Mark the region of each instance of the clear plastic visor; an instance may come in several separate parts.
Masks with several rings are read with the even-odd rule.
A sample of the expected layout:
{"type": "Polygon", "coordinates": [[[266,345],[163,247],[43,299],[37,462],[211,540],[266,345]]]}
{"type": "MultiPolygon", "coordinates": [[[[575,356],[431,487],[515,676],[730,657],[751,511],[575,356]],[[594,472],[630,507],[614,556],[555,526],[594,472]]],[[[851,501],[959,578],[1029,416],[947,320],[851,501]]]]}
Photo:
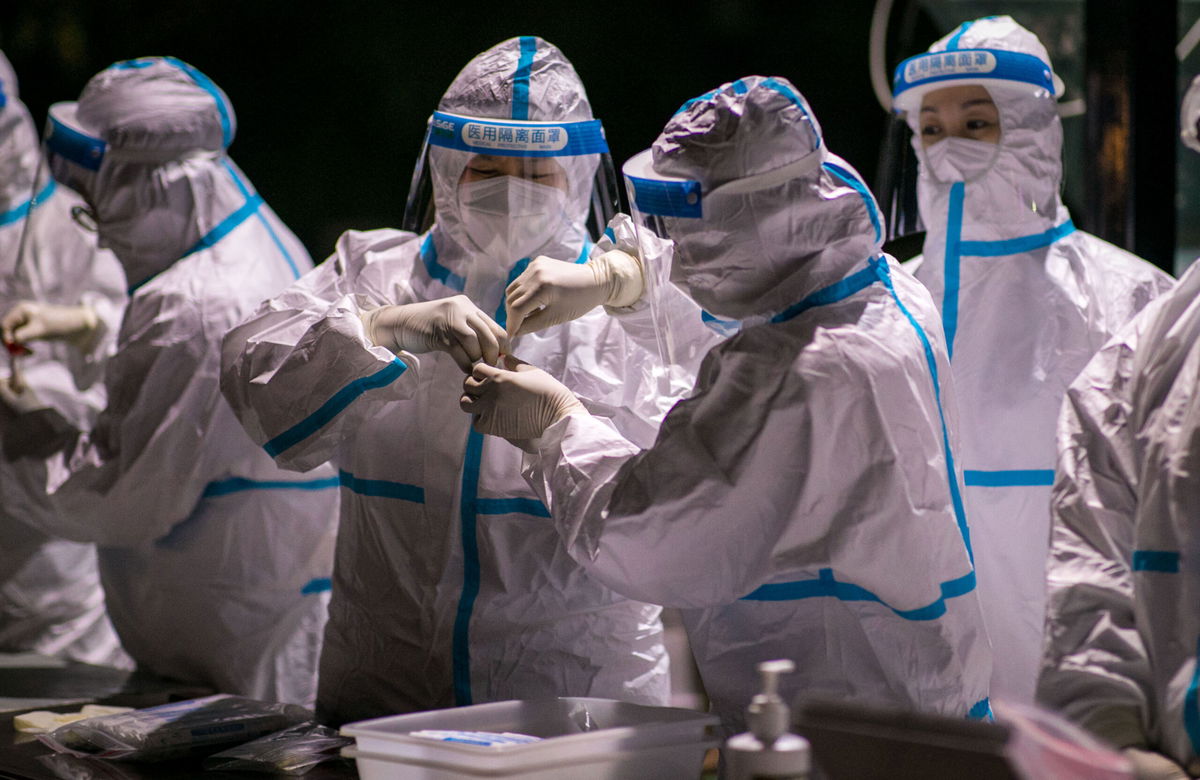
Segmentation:
{"type": "Polygon", "coordinates": [[[437,111],[430,117],[423,145],[415,167],[401,227],[419,233],[426,231],[437,220],[434,171],[452,171],[456,181],[441,183],[457,188],[459,204],[469,206],[475,213],[494,213],[520,221],[521,217],[532,219],[546,212],[546,202],[561,198],[564,211],[573,219],[584,221],[591,240],[596,240],[620,207],[615,171],[599,120],[553,123],[466,117],[437,111]],[[431,158],[432,154],[453,162],[439,168],[431,158]]]}

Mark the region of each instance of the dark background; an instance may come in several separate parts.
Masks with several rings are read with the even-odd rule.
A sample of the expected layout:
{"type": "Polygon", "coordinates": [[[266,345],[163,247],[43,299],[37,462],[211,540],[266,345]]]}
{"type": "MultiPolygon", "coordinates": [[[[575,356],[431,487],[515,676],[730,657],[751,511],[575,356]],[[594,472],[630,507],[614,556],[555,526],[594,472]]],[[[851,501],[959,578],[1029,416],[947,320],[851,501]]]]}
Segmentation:
{"type": "MultiPolygon", "coordinates": [[[[508,37],[533,33],[559,46],[581,74],[597,117],[603,120],[616,165],[648,145],[681,102],[727,81],[749,74],[786,76],[807,96],[822,124],[830,146],[873,182],[887,118],[871,92],[867,63],[871,0],[840,0],[834,3],[701,0],[683,3],[503,1],[434,3],[163,0],[11,0],[0,4],[0,45],[17,71],[21,95],[40,128],[50,102],[76,99],[87,79],[114,61],[149,55],[175,55],[204,71],[230,96],[239,125],[230,153],[318,262],[329,254],[340,231],[398,225],[426,119],[455,75],[473,55],[508,37]]],[[[942,33],[922,17],[916,37],[921,50],[942,33]]],[[[889,66],[912,53],[889,51],[889,66]]]]}

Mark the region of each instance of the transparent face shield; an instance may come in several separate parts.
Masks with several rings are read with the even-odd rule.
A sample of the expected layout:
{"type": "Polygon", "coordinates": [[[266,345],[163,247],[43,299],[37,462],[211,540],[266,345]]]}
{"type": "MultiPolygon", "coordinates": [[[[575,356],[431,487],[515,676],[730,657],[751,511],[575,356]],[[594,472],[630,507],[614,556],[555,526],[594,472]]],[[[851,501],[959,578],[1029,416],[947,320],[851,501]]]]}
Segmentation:
{"type": "Polygon", "coordinates": [[[647,149],[637,154],[624,164],[623,169],[631,215],[637,235],[645,282],[644,299],[648,302],[655,325],[656,340],[661,360],[668,371],[685,363],[677,341],[668,307],[667,287],[672,283],[672,270],[676,248],[670,240],[670,229],[681,220],[699,220],[702,215],[702,185],[697,181],[660,175],[653,170],[651,150],[647,149]]]}
{"type": "Polygon", "coordinates": [[[1061,83],[1041,59],[1025,53],[988,49],[971,49],[924,54],[904,60],[896,69],[893,110],[879,186],[889,241],[926,229],[919,208],[921,185],[949,186],[957,182],[986,188],[997,209],[974,216],[979,219],[1011,220],[1013,207],[1039,213],[1055,208],[1059,176],[1050,184],[1043,170],[1030,170],[1032,157],[1053,158],[1054,171],[1061,171],[1061,126],[1056,123],[1055,95],[1061,91],[1061,83]]]}
{"type": "Polygon", "coordinates": [[[420,234],[436,222],[448,228],[468,250],[510,262],[556,244],[573,243],[573,236],[596,240],[620,206],[615,173],[600,121],[552,122],[476,118],[435,111],[429,122],[423,147],[415,167],[401,227],[420,234]],[[437,214],[438,204],[453,204],[452,214],[437,214]]]}

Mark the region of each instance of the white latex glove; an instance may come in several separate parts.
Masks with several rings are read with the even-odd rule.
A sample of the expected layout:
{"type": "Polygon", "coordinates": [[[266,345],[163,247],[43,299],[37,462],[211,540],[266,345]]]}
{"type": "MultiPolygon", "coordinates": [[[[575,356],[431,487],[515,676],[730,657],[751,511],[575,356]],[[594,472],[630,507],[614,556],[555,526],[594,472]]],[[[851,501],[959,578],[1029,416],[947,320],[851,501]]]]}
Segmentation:
{"type": "Polygon", "coordinates": [[[464,295],[419,303],[383,306],[360,315],[368,338],[375,344],[393,351],[405,350],[414,353],[441,351],[448,353],[465,373],[471,373],[473,363],[482,360],[491,364],[497,363],[501,354],[509,351],[508,338],[503,328],[464,295]]]}
{"type": "Polygon", "coordinates": [[[23,385],[18,388],[14,389],[11,378],[5,377],[0,379],[0,401],[14,413],[20,415],[43,409],[48,407],[28,385],[23,385]]]}
{"type": "Polygon", "coordinates": [[[67,306],[25,300],[18,303],[0,319],[0,329],[6,342],[21,343],[37,340],[62,340],[70,342],[85,352],[90,351],[100,333],[101,323],[94,310],[86,305],[67,306]]]}
{"type": "Polygon", "coordinates": [[[1189,780],[1190,776],[1184,769],[1169,758],[1161,754],[1151,751],[1132,747],[1128,747],[1121,751],[1133,764],[1135,777],[1139,780],[1189,780]]]}
{"type": "Polygon", "coordinates": [[[545,256],[534,257],[525,271],[506,288],[507,329],[510,337],[537,331],[579,318],[597,306],[625,307],[633,304],[641,297],[644,285],[641,263],[637,258],[619,250],[612,250],[580,264],[562,261],[545,256]]]}
{"type": "Polygon", "coordinates": [[[569,389],[544,371],[510,356],[506,356],[506,368],[498,368],[482,363],[476,364],[471,374],[464,381],[460,407],[464,411],[475,415],[474,428],[479,432],[517,441],[538,438],[553,423],[572,413],[587,413],[583,405],[569,389]]]}

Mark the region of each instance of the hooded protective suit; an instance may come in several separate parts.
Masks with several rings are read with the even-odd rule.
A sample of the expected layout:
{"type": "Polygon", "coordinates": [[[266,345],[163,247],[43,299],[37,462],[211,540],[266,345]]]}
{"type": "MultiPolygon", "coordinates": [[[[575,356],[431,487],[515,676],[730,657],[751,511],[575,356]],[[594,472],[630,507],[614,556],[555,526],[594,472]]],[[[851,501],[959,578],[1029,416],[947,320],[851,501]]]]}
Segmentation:
{"type": "Polygon", "coordinates": [[[105,378],[108,402],[91,431],[80,436],[73,450],[51,460],[49,483],[55,512],[45,531],[99,545],[99,566],[111,617],[125,647],[139,665],[161,675],[208,685],[224,692],[299,703],[312,703],[336,529],[336,476],[328,465],[302,477],[283,471],[248,438],[218,391],[220,338],[259,304],[312,266],[304,248],[263,202],[225,152],[236,126],[227,97],[199,71],[174,58],[149,58],[117,63],[90,80],[78,102],[52,105],[47,146],[52,173],[81,193],[94,212],[102,245],[112,246],[130,284],[130,298],[105,378]]]}
{"type": "Polygon", "coordinates": [[[967,530],[953,458],[953,401],[935,308],[922,287],[880,250],[882,225],[871,193],[851,166],[827,151],[808,103],[783,79],[748,77],[691,101],[670,121],[653,147],[652,167],[631,178],[637,208],[679,206],[657,211],[677,246],[671,276],[714,317],[742,320],[741,331],[706,354],[693,395],[671,409],[653,446],[645,450],[593,415],[573,413],[551,424],[537,440],[527,476],[550,510],[567,551],[589,574],[631,597],[680,608],[706,689],[727,733],[742,730],[744,710],[757,686],[755,665],[780,656],[795,660],[796,671],[779,682],[785,698],[825,696],[955,715],[986,716],[990,655],[978,604],[967,530]]]}
{"type": "MultiPolygon", "coordinates": [[[[6,58],[0,53],[0,314],[22,299],[32,297],[54,304],[90,306],[104,324],[105,338],[87,355],[61,341],[38,344],[33,355],[19,360],[23,381],[77,427],[89,427],[105,402],[98,369],[112,348],[125,297],[123,274],[114,256],[96,248],[94,239],[71,220],[70,209],[81,202],[75,194],[38,175],[41,154],[33,122],[19,98],[15,76],[6,58]]],[[[53,538],[28,524],[29,517],[54,511],[44,496],[44,466],[37,461],[0,459],[0,618],[0,651],[33,651],[89,663],[124,666],[129,664],[107,617],[93,546],[53,538]]]]}
{"type": "MultiPolygon", "coordinates": [[[[359,315],[378,307],[434,301],[464,293],[481,311],[502,322],[504,285],[518,276],[534,253],[580,261],[614,243],[605,237],[594,250],[583,226],[599,154],[553,156],[566,172],[566,196],[559,211],[534,214],[467,207],[468,188],[458,186],[473,154],[456,146],[510,129],[519,152],[534,132],[521,121],[550,123],[573,138],[598,131],[581,82],[562,52],[539,38],[523,37],[505,41],[474,58],[451,84],[432,119],[429,150],[437,223],[423,236],[392,230],[345,233],[331,259],[264,306],[226,339],[222,388],[250,434],[285,466],[302,470],[329,458],[339,465],[343,502],[329,624],[321,666],[318,711],[322,718],[340,722],[392,713],[515,698],[593,695],[662,705],[667,700],[667,661],[657,607],[625,599],[587,574],[562,551],[547,511],[520,476],[521,452],[473,432],[457,405],[463,371],[445,351],[393,353],[369,339],[359,315]],[[538,224],[554,226],[538,239],[538,224]]],[[[658,395],[653,375],[656,355],[635,346],[616,320],[597,309],[577,320],[513,339],[514,352],[553,373],[635,440],[648,443],[671,400],[658,395]]],[[[493,179],[511,190],[528,185],[507,175],[493,179]]]]}
{"type": "MultiPolygon", "coordinates": [[[[1194,263],[1171,291],[1152,302],[1099,352],[1069,389],[1060,417],[1058,474],[1052,494],[1053,533],[1047,571],[1046,641],[1037,698],[1121,747],[1134,746],[1162,753],[1200,775],[1200,612],[1200,529],[1195,516],[1200,494],[1196,459],[1197,389],[1200,385],[1200,265],[1194,263]]],[[[1184,138],[1195,140],[1200,114],[1200,78],[1184,106],[1184,138]]]]}
{"type": "Polygon", "coordinates": [[[1033,698],[1041,646],[1044,605],[1044,571],[1049,533],[1048,495],[1054,478],[1053,428],[1066,387],[1115,330],[1172,283],[1170,277],[1127,252],[1075,228],[1060,199],[1062,134],[1048,56],[1036,37],[1005,15],[967,23],[929,48],[939,54],[914,57],[897,67],[896,106],[906,110],[920,164],[918,203],[927,233],[915,274],[930,291],[941,312],[962,412],[962,465],[977,554],[979,590],[995,654],[991,694],[1028,702],[1033,698]],[[1000,117],[999,144],[953,137],[922,147],[919,112],[921,94],[935,88],[980,83],[989,90],[1000,117]]]}

